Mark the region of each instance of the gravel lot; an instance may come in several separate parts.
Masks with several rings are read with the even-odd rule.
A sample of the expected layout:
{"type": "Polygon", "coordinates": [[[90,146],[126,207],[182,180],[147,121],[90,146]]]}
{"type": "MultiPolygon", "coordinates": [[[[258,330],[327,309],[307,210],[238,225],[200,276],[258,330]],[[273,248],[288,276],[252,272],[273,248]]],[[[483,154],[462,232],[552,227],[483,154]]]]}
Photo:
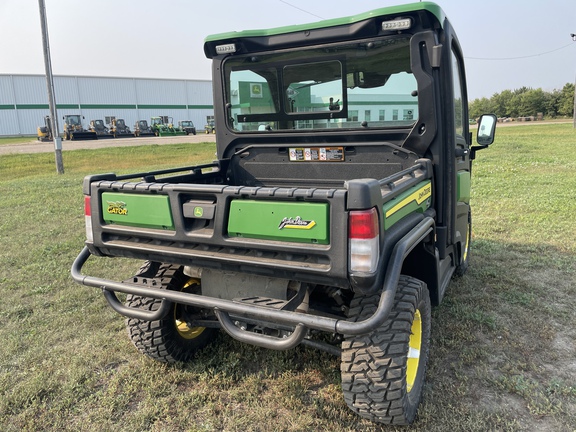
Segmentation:
{"type": "MultiPolygon", "coordinates": [[[[63,151],[69,150],[86,149],[95,149],[109,147],[132,146],[158,144],[158,145],[186,143],[215,142],[215,134],[203,134],[169,137],[149,137],[127,138],[108,139],[81,141],[62,141],[63,151]]],[[[7,154],[44,153],[54,151],[54,147],[52,142],[42,142],[32,139],[29,143],[4,145],[0,146],[0,155],[7,154]]]]}

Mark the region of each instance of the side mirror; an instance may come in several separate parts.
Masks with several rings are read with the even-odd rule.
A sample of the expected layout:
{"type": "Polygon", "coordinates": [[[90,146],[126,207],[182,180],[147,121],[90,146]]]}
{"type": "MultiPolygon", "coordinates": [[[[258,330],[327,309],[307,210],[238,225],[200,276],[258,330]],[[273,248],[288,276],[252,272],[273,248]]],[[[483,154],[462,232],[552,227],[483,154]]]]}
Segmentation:
{"type": "Polygon", "coordinates": [[[486,114],[482,115],[479,121],[477,133],[477,141],[480,146],[487,146],[493,143],[494,141],[497,118],[494,114],[486,114]]]}

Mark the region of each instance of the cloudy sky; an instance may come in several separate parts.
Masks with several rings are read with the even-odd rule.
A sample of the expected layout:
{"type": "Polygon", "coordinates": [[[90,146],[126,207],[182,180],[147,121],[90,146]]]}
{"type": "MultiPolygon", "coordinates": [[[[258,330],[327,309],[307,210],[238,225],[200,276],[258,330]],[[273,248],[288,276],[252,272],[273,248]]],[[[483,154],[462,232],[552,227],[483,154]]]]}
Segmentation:
{"type": "MultiPolygon", "coordinates": [[[[203,40],[207,35],[237,30],[256,29],[304,23],[358,14],[374,9],[410,2],[399,0],[246,0],[241,1],[221,0],[202,1],[196,0],[45,0],[48,20],[53,71],[57,75],[75,75],[166,78],[210,79],[210,63],[203,55],[203,40]]],[[[470,99],[488,97],[497,92],[523,87],[542,88],[547,91],[561,88],[576,78],[576,42],[569,36],[576,31],[576,0],[437,0],[455,27],[465,54],[470,99]]],[[[44,65],[38,0],[0,0],[0,74],[44,74],[44,65]]]]}

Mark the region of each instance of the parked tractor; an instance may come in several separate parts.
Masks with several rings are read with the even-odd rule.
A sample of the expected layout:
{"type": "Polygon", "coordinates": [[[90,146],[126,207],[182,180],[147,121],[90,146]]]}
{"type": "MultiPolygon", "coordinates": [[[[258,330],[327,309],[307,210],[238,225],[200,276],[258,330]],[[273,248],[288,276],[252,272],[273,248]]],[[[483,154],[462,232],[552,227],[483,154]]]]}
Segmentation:
{"type": "Polygon", "coordinates": [[[85,117],[77,114],[75,115],[67,115],[63,116],[64,124],[64,138],[67,140],[94,140],[98,138],[96,132],[87,130],[83,128],[82,121],[85,117]]]}
{"type": "Polygon", "coordinates": [[[151,127],[153,131],[156,136],[169,136],[186,135],[186,132],[174,127],[173,124],[173,118],[168,116],[161,116],[157,117],[151,117],[151,127]]]}
{"type": "Polygon", "coordinates": [[[215,124],[214,120],[209,120],[207,124],[205,126],[205,134],[214,134],[215,132],[215,124]]]}

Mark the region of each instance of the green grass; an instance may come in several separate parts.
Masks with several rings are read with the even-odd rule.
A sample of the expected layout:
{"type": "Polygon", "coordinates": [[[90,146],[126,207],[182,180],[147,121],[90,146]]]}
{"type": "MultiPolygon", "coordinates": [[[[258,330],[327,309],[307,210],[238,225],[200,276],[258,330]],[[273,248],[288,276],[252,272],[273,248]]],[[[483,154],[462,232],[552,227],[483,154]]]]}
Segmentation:
{"type": "MultiPolygon", "coordinates": [[[[374,425],[355,416],[346,407],[341,395],[338,360],[327,354],[301,347],[287,352],[273,352],[235,342],[222,334],[190,364],[171,366],[160,364],[137,353],[128,339],[122,318],[108,307],[98,290],[74,284],[68,271],[83,242],[82,178],[87,174],[102,172],[134,172],[211,161],[214,151],[214,144],[134,147],[64,152],[65,175],[56,176],[52,154],[2,156],[0,167],[0,293],[0,431],[72,430],[167,431],[372,430],[396,430],[374,425]]],[[[574,431],[576,418],[576,319],[572,307],[576,292],[576,210],[572,194],[576,187],[576,133],[571,125],[500,127],[495,145],[479,153],[474,166],[472,203],[474,231],[470,269],[464,277],[453,280],[443,304],[434,309],[430,364],[423,403],[415,426],[397,430],[432,431],[574,431]]],[[[91,259],[85,273],[125,279],[140,265],[130,259],[91,259]]]]}
{"type": "Polygon", "coordinates": [[[24,136],[20,137],[0,137],[0,145],[20,144],[33,142],[38,140],[36,136],[29,136],[25,137],[24,136]]]}

